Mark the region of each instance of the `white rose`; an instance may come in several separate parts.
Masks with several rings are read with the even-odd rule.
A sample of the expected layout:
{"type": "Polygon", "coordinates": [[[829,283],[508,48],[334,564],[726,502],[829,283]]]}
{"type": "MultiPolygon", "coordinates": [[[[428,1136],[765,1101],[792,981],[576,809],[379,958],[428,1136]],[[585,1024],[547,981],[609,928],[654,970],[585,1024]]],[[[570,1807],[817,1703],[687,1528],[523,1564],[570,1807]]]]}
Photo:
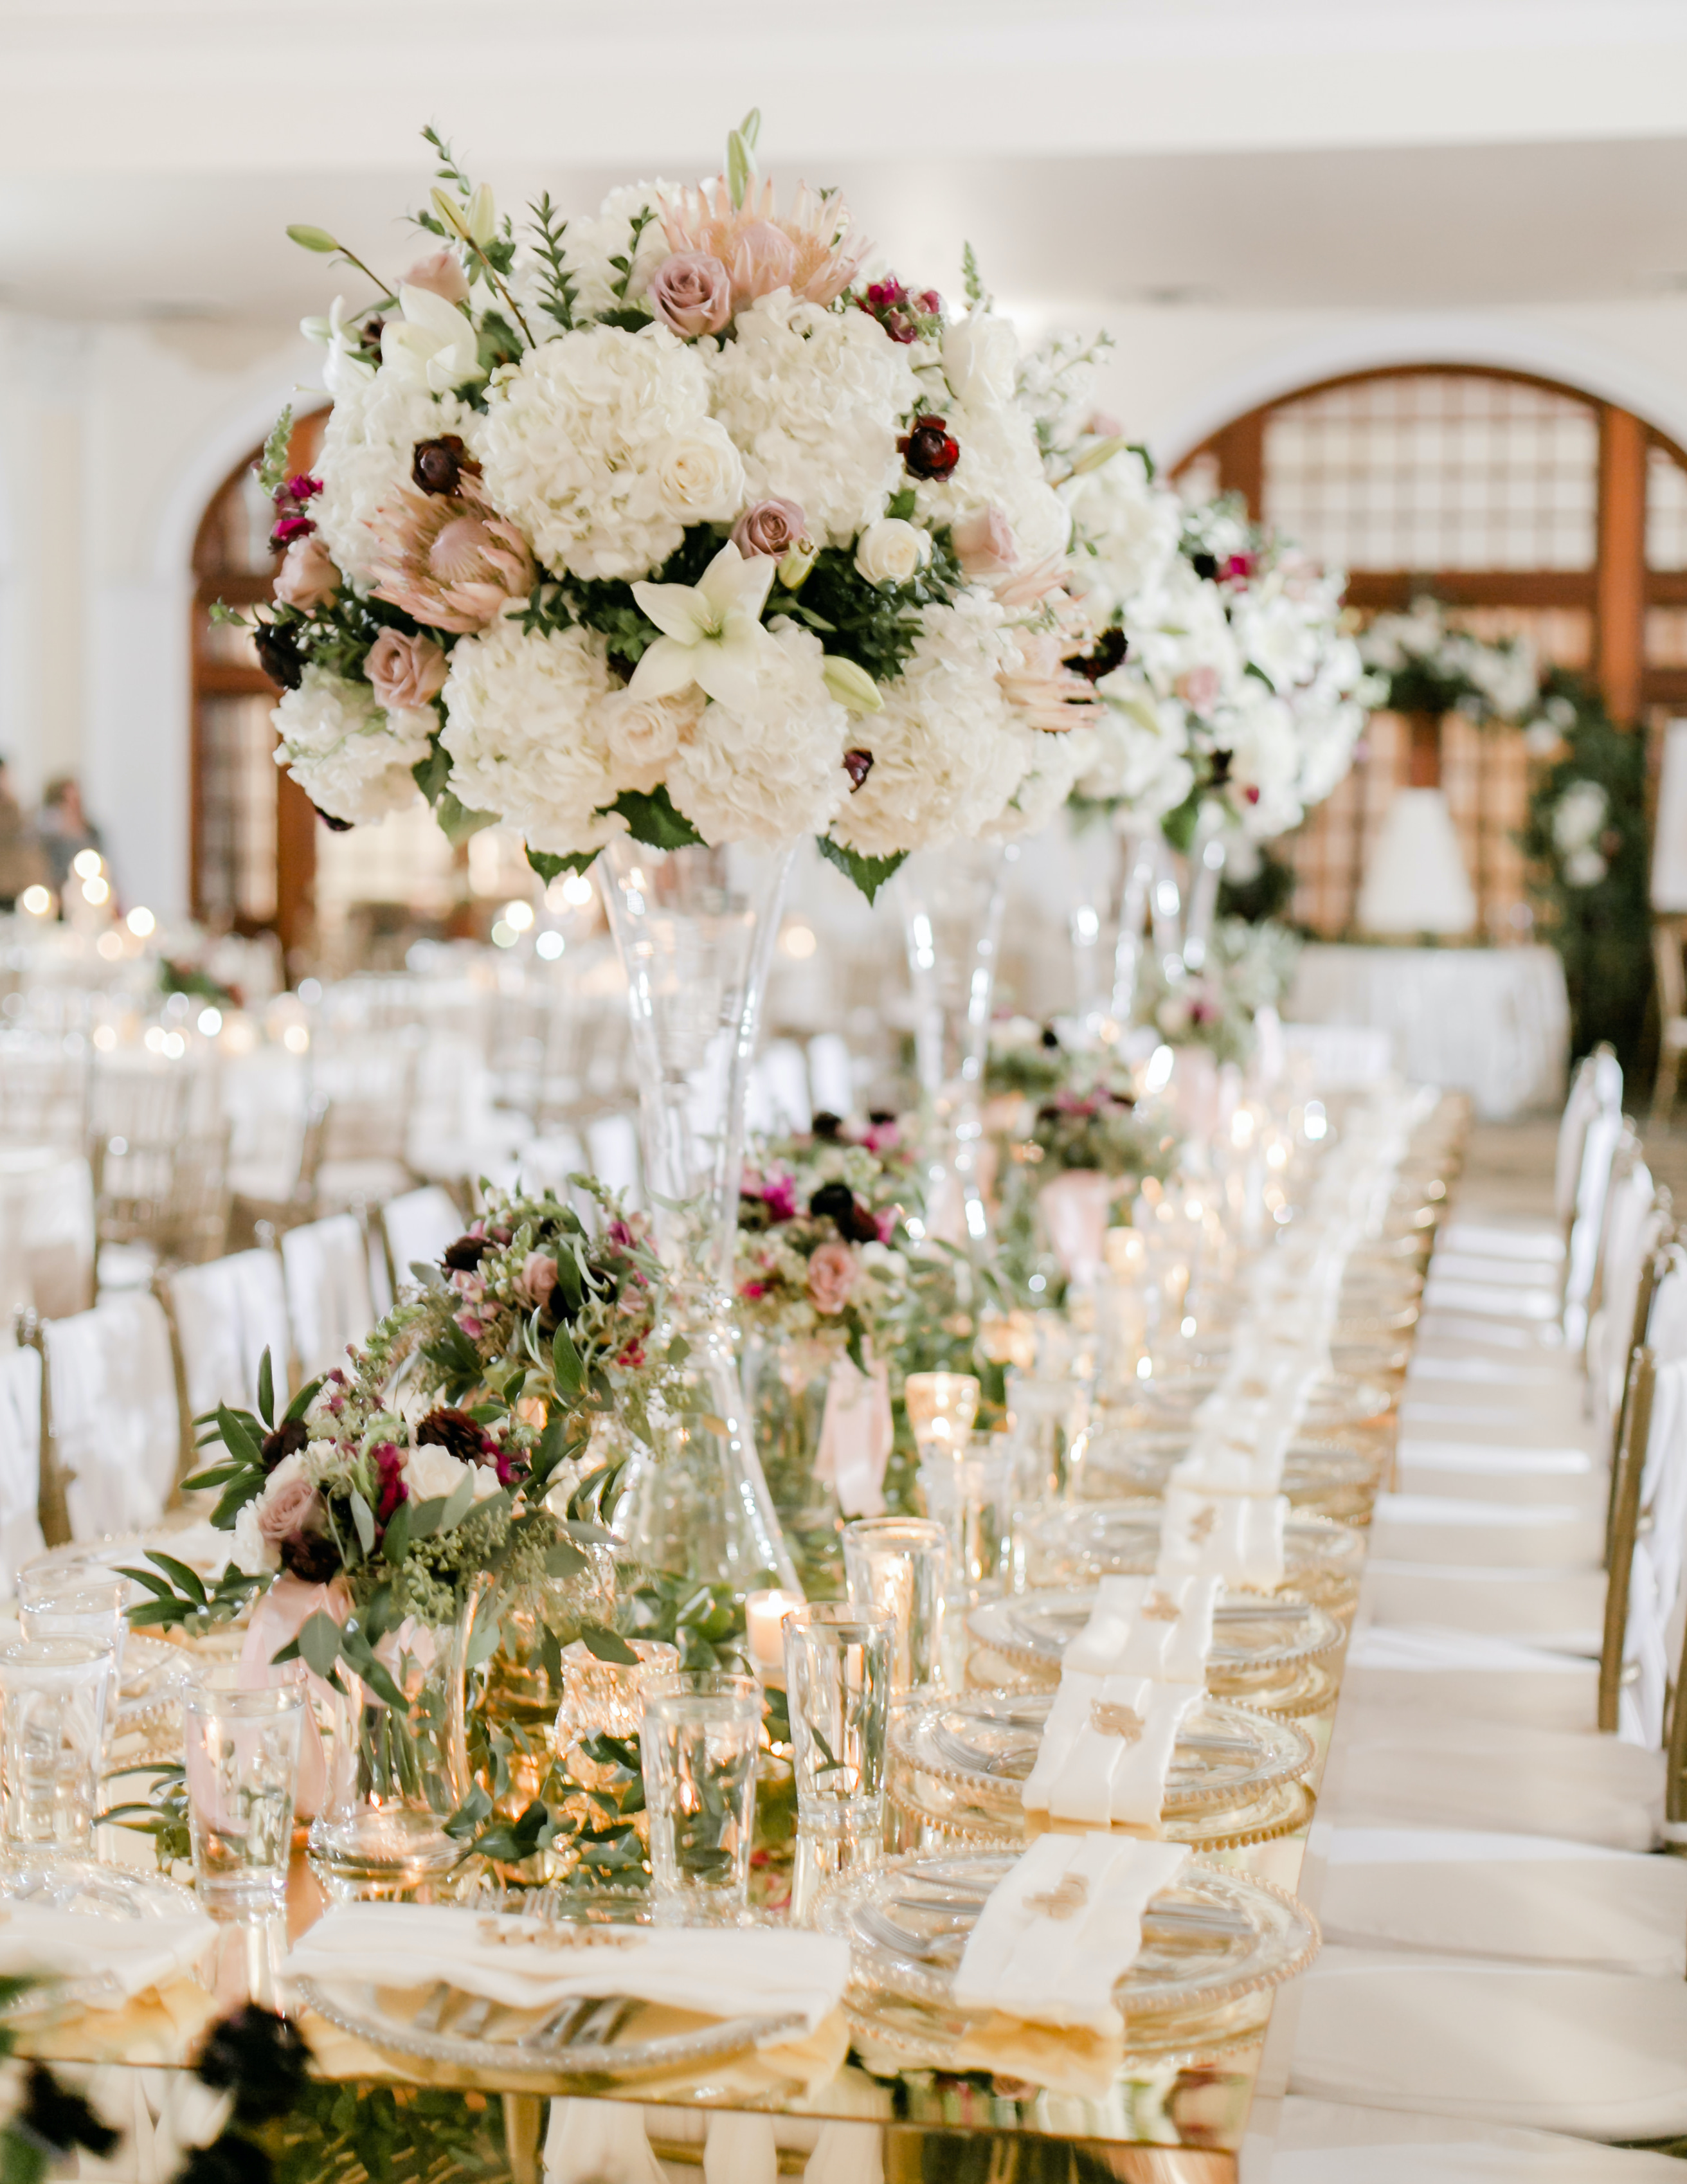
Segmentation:
{"type": "Polygon", "coordinates": [[[694,688],[681,694],[654,699],[640,698],[623,690],[604,699],[599,707],[613,777],[621,787],[650,794],[665,778],[668,769],[701,718],[704,702],[703,694],[694,688]]]}
{"type": "Polygon", "coordinates": [[[910,582],[930,558],[932,548],[929,535],[905,520],[883,516],[868,526],[860,534],[855,559],[855,569],[868,582],[876,584],[910,582]]]}
{"type": "Polygon", "coordinates": [[[656,453],[655,469],[659,490],[665,510],[682,523],[732,521],[740,512],[745,499],[745,477],[743,460],[722,424],[705,418],[683,433],[673,435],[656,453]]]}
{"type": "Polygon", "coordinates": [[[237,1567],[247,1576],[258,1576],[272,1573],[280,1567],[279,1545],[264,1538],[259,1525],[257,1500],[247,1503],[237,1513],[235,1527],[231,1557],[237,1567]]]}
{"type": "Polygon", "coordinates": [[[404,1453],[403,1477],[412,1497],[420,1501],[450,1497],[468,1467],[442,1447],[431,1443],[412,1447],[404,1453]]]}

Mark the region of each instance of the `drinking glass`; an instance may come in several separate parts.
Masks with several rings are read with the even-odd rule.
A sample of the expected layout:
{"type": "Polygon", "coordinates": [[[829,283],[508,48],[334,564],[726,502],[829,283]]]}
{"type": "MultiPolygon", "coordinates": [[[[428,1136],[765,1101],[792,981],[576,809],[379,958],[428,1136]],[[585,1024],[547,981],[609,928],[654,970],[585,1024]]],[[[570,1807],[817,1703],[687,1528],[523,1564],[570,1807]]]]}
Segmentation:
{"type": "Polygon", "coordinates": [[[186,1780],[191,1841],[198,1892],[211,1908],[254,1909],[274,1908],[284,1900],[292,1832],[306,1686],[287,1664],[264,1671],[231,1665],[210,1667],[184,1695],[186,1780]]]}
{"type": "Polygon", "coordinates": [[[651,1679],[643,1685],[640,1752],[649,1822],[654,1908],[658,1919],[672,1925],[735,1923],[747,1905],[758,1754],[763,1713],[763,1691],[755,1678],[722,1672],[698,1672],[651,1679]]]}
{"type": "Polygon", "coordinates": [[[9,1845],[86,1851],[97,1813],[107,1708],[112,1702],[114,1658],[111,1645],[77,1635],[0,1641],[0,1834],[9,1845]]]}
{"type": "Polygon", "coordinates": [[[859,1831],[877,1836],[882,1813],[885,1737],[891,1686],[893,1630],[887,1615],[836,1602],[810,1605],[787,1618],[784,1628],[784,1661],[800,1824],[839,1833],[859,1831]]]}
{"type": "Polygon", "coordinates": [[[927,1518],[886,1517],[855,1519],[843,1529],[848,1597],[855,1609],[884,1615],[893,1632],[891,1690],[894,1696],[939,1680],[944,1595],[949,1556],[944,1524],[927,1518]]]}
{"type": "Polygon", "coordinates": [[[106,1718],[106,1745],[114,1733],[121,1691],[130,1584],[127,1580],[86,1568],[25,1569],[18,1574],[17,1590],[19,1628],[25,1641],[64,1636],[84,1638],[109,1646],[113,1658],[113,1678],[106,1718]]]}

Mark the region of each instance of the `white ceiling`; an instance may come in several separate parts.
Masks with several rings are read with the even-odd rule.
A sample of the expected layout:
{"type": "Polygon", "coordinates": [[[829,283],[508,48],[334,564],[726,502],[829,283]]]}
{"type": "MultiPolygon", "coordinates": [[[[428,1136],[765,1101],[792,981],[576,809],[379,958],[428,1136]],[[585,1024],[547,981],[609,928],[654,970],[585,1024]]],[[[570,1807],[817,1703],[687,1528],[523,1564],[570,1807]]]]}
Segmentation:
{"type": "Polygon", "coordinates": [[[960,241],[972,239],[994,288],[1019,305],[1141,302],[1438,308],[1629,297],[1687,285],[1687,0],[845,0],[779,13],[759,0],[0,0],[0,77],[8,90],[0,153],[0,306],[71,318],[203,316],[276,326],[321,305],[341,276],[284,241],[289,220],[329,226],[381,269],[402,268],[411,242],[397,214],[423,198],[429,174],[415,129],[435,116],[507,200],[546,186],[565,207],[590,211],[609,184],[643,173],[684,180],[717,164],[725,128],[754,100],[764,109],[763,149],[776,176],[845,186],[861,222],[900,270],[953,287],[960,241]]]}

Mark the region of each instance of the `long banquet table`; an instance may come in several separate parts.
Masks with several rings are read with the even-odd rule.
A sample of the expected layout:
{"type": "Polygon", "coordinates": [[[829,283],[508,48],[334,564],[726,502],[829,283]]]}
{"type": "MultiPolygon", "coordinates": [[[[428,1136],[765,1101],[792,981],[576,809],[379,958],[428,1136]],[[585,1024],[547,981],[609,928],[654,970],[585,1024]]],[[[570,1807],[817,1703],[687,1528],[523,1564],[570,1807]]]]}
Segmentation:
{"type": "MultiPolygon", "coordinates": [[[[781,2063],[777,2049],[732,2059],[700,2077],[643,2080],[623,2086],[560,2080],[553,2086],[398,2061],[308,2011],[301,2019],[320,2075],[358,2087],[359,2101],[371,2088],[453,2087],[473,2095],[499,2094],[509,2169],[520,2184],[534,2184],[540,2173],[548,2094],[607,2098],[642,2105],[651,2145],[660,2157],[685,2167],[701,2160],[699,2109],[768,2114],[793,2146],[780,2173],[800,2170],[805,2130],[829,2119],[880,2126],[886,2181],[988,2174],[991,2181],[1105,2176],[1141,2184],[1216,2184],[1267,2176],[1279,2103],[1286,2090],[1298,1981],[1279,1987],[1262,2044],[1186,2062],[1127,2064],[1103,2101],[999,2077],[987,2083],[916,2069],[871,2075],[839,2051],[816,2084],[813,2053],[781,2063]],[[812,2074],[805,2088],[791,2072],[800,2067],[812,2074]]],[[[285,1937],[230,1929],[214,1978],[27,2032],[24,2050],[54,2061],[157,2067],[186,2064],[208,2023],[249,1991],[262,1999],[285,1937]]],[[[1328,1826],[1314,1814],[1277,1839],[1205,1855],[1294,1895],[1316,1914],[1328,1826]]],[[[287,1941],[306,1930],[324,1910],[322,1892],[302,1858],[295,1860],[286,1921],[287,1941]]],[[[1309,1786],[1318,1788],[1340,1723],[1339,1705],[1303,1720],[1317,1748],[1309,1786]]],[[[482,2103],[480,2113],[496,2120],[500,2110],[482,2103]]],[[[1381,1422],[1385,1442],[1396,1422],[1381,1422]]]]}

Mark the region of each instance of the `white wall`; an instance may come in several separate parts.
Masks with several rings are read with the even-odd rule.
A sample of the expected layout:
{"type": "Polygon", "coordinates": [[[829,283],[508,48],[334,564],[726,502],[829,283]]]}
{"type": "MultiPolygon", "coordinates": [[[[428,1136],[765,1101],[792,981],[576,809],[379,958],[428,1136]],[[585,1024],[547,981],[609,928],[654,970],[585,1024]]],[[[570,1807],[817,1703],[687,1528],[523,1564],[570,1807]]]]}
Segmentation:
{"type": "MultiPolygon", "coordinates": [[[[284,326],[89,326],[0,317],[0,743],[31,790],[56,771],[81,772],[91,810],[107,832],[123,898],[173,912],[187,901],[189,558],[197,523],[209,498],[312,369],[314,353],[284,326]]],[[[1434,360],[1504,364],[1563,379],[1630,407],[1687,443],[1687,297],[1469,315],[1066,306],[1025,316],[1027,326],[1108,326],[1116,342],[1105,373],[1102,399],[1169,462],[1229,417],[1310,380],[1374,364],[1434,360]]]]}

